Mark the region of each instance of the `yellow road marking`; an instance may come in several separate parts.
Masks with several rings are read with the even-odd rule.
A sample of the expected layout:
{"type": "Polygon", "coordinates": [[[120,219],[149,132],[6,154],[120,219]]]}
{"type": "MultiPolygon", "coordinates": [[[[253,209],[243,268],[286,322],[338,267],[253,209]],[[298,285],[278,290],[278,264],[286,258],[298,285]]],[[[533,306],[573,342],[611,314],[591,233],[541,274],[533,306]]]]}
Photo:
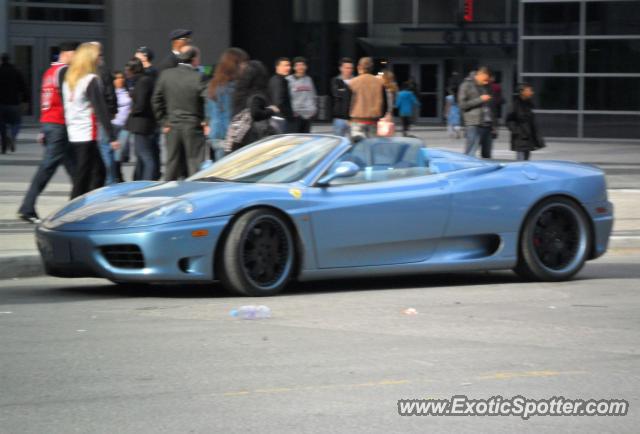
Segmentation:
{"type": "Polygon", "coordinates": [[[543,370],[541,371],[532,371],[510,372],[500,372],[478,377],[478,379],[483,380],[504,380],[516,378],[538,378],[551,377],[570,374],[583,374],[587,371],[566,371],[562,372],[558,371],[543,370]]]}
{"type": "Polygon", "coordinates": [[[322,390],[344,388],[369,387],[382,386],[387,386],[407,384],[411,382],[408,380],[382,380],[377,382],[372,382],[352,384],[339,384],[321,385],[309,386],[289,387],[271,388],[229,392],[223,393],[223,396],[243,396],[253,394],[273,394],[309,390],[322,390]]]}
{"type": "Polygon", "coordinates": [[[248,391],[238,391],[236,392],[228,392],[224,393],[224,396],[236,396],[247,395],[251,393],[248,391]]]}

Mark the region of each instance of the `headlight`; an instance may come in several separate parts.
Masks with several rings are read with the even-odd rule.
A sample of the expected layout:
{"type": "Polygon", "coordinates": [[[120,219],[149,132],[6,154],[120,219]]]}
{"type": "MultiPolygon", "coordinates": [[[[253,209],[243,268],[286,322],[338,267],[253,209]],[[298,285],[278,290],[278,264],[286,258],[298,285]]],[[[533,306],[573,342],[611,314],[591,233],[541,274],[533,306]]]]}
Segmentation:
{"type": "Polygon", "coordinates": [[[139,223],[147,223],[151,224],[156,223],[160,223],[169,218],[184,215],[188,215],[193,213],[195,208],[191,202],[184,200],[178,200],[160,205],[152,208],[134,212],[125,215],[118,220],[120,222],[134,220],[139,223]]]}

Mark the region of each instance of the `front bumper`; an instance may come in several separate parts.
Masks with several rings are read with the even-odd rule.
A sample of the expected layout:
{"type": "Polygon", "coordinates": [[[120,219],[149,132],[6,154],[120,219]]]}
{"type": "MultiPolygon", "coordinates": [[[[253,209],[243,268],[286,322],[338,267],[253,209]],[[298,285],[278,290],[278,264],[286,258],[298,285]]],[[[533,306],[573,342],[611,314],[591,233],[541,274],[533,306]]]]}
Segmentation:
{"type": "Polygon", "coordinates": [[[41,224],[36,231],[37,243],[47,274],[60,277],[100,277],[119,282],[138,282],[209,281],[214,280],[214,252],[223,230],[232,217],[225,216],[213,218],[128,229],[106,230],[64,231],[46,229],[41,224]],[[107,258],[102,248],[119,245],[137,246],[141,252],[145,263],[137,268],[124,267],[107,258]],[[206,236],[193,237],[193,231],[209,231],[206,236]]]}
{"type": "Polygon", "coordinates": [[[600,257],[607,251],[608,245],[614,222],[614,208],[612,203],[608,201],[604,201],[585,205],[585,206],[593,222],[593,247],[590,259],[594,259],[600,257]]]}

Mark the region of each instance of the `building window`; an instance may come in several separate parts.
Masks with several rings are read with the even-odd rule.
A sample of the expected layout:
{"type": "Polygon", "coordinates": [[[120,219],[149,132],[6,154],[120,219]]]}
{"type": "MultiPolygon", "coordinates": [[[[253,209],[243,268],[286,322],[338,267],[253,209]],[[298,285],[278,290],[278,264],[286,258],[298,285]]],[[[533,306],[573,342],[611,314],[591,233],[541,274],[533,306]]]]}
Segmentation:
{"type": "Polygon", "coordinates": [[[373,0],[373,21],[377,24],[392,24],[413,23],[413,0],[373,0]]]}
{"type": "Polygon", "coordinates": [[[636,34],[640,33],[638,18],[640,15],[640,2],[636,1],[619,1],[615,2],[587,2],[586,25],[586,30],[588,35],[621,35],[636,34]]]}
{"type": "Polygon", "coordinates": [[[535,93],[535,105],[537,109],[554,110],[576,110],[578,107],[578,77],[525,77],[525,81],[529,82],[533,86],[535,93]]]}
{"type": "Polygon", "coordinates": [[[48,4],[56,3],[70,5],[70,4],[77,5],[104,5],[105,0],[11,0],[11,3],[26,3],[24,4],[31,3],[50,3],[48,4]]]}
{"type": "Polygon", "coordinates": [[[579,44],[577,40],[526,40],[524,43],[524,72],[542,72],[559,73],[578,72],[579,66],[579,44]]]}
{"type": "Polygon", "coordinates": [[[46,21],[90,22],[104,22],[104,11],[100,9],[65,8],[45,7],[12,6],[10,9],[10,19],[17,20],[46,21]]]}
{"type": "Polygon", "coordinates": [[[616,73],[640,73],[640,40],[586,40],[586,72],[595,73],[615,72],[616,73]]]}
{"type": "Polygon", "coordinates": [[[418,19],[420,24],[449,24],[457,22],[457,16],[458,9],[456,3],[449,0],[418,0],[418,19]]]}
{"type": "Polygon", "coordinates": [[[577,35],[579,32],[579,3],[575,2],[569,3],[524,3],[524,35],[577,35]]]}
{"type": "Polygon", "coordinates": [[[578,116],[574,114],[538,113],[536,117],[540,130],[542,136],[555,137],[576,137],[578,130],[578,116]]]}
{"type": "Polygon", "coordinates": [[[640,77],[625,78],[615,77],[587,77],[585,80],[585,110],[598,110],[611,111],[615,110],[630,111],[640,111],[640,81],[640,77]]]}
{"type": "Polygon", "coordinates": [[[633,139],[640,137],[640,115],[621,115],[599,114],[584,114],[584,137],[595,138],[633,139]]]}
{"type": "Polygon", "coordinates": [[[506,0],[482,0],[474,2],[474,22],[485,23],[506,24],[506,0]]]}

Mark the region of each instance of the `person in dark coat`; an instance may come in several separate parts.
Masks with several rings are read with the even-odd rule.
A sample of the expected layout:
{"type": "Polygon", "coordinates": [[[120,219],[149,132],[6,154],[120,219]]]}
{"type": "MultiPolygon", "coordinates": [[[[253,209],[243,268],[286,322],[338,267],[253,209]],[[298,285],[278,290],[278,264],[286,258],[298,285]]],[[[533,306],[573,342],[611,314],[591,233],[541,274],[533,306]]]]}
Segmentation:
{"type": "Polygon", "coordinates": [[[167,69],[176,67],[179,63],[179,55],[183,47],[189,45],[191,40],[192,31],[187,29],[176,29],[170,32],[169,37],[171,41],[171,52],[161,61],[156,66],[158,75],[163,71],[167,69]]]}
{"type": "Polygon", "coordinates": [[[348,84],[353,77],[354,65],[353,60],[345,57],[340,60],[339,65],[340,74],[331,80],[331,94],[333,101],[333,134],[340,136],[349,137],[350,133],[350,128],[349,124],[351,105],[351,91],[348,84]]]}
{"type": "Polygon", "coordinates": [[[246,108],[250,110],[252,121],[251,127],[233,151],[277,132],[269,125],[269,119],[280,112],[279,108],[271,103],[271,100],[268,94],[268,73],[263,63],[252,59],[247,65],[242,72],[238,80],[233,100],[233,114],[234,116],[246,108]]]}
{"type": "Polygon", "coordinates": [[[289,132],[293,117],[293,113],[290,95],[289,84],[286,78],[290,73],[291,69],[291,62],[289,58],[285,57],[279,57],[275,63],[275,70],[276,74],[271,77],[268,84],[270,98],[272,102],[280,111],[280,115],[284,120],[284,124],[281,129],[283,133],[289,132]]]}
{"type": "Polygon", "coordinates": [[[2,143],[2,153],[5,154],[8,148],[14,153],[16,140],[21,124],[21,108],[20,104],[28,102],[28,90],[24,79],[20,71],[11,63],[8,54],[2,54],[0,69],[0,140],[2,143]]]}
{"type": "Polygon", "coordinates": [[[518,88],[520,93],[514,99],[511,109],[507,117],[507,125],[511,133],[511,149],[517,153],[517,160],[529,160],[531,151],[539,149],[545,146],[542,136],[540,135],[533,110],[532,98],[534,94],[532,86],[526,83],[521,83],[518,88]]]}
{"type": "Polygon", "coordinates": [[[151,99],[154,89],[154,79],[145,73],[143,65],[139,59],[134,57],[128,62],[127,67],[132,75],[131,80],[132,86],[130,90],[131,106],[125,129],[132,135],[134,151],[136,156],[136,172],[139,180],[154,180],[159,169],[156,165],[160,157],[154,154],[159,150],[153,143],[156,125],[151,103],[151,99]]]}
{"type": "Polygon", "coordinates": [[[170,68],[163,71],[157,80],[152,99],[153,110],[157,121],[166,135],[167,163],[165,177],[167,181],[176,180],[184,174],[189,176],[197,172],[205,158],[206,151],[205,136],[208,132],[205,128],[204,101],[206,83],[197,68],[200,63],[200,50],[194,46],[186,46],[181,49],[179,65],[175,68],[170,68]]]}

